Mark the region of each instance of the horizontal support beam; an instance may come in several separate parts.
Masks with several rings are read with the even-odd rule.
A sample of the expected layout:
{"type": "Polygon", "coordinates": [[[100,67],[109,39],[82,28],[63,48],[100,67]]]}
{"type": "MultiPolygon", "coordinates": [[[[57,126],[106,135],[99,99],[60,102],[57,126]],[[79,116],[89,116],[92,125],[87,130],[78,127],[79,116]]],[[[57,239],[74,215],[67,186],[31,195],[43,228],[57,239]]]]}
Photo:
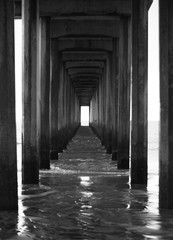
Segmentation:
{"type": "Polygon", "coordinates": [[[78,17],[74,16],[72,16],[65,19],[63,18],[53,19],[51,22],[51,37],[54,38],[58,38],[62,36],[78,35],[79,36],[85,35],[86,36],[105,36],[109,37],[118,38],[119,36],[119,17],[117,18],[113,18],[101,16],[88,16],[82,16],[78,17]]]}
{"type": "Polygon", "coordinates": [[[62,55],[63,61],[93,61],[91,62],[100,60],[101,61],[105,60],[106,61],[108,53],[105,51],[63,51],[62,55]]]}
{"type": "MultiPolygon", "coordinates": [[[[59,51],[61,51],[70,49],[93,50],[99,50],[112,51],[113,49],[113,38],[99,37],[82,37],[82,38],[77,36],[76,37],[72,37],[60,38],[58,40],[59,51]]],[[[96,28],[95,31],[96,33],[96,28]]]]}
{"type": "Polygon", "coordinates": [[[131,13],[131,1],[127,0],[111,0],[107,1],[103,0],[95,0],[91,2],[91,0],[86,0],[81,2],[81,0],[65,0],[61,1],[53,0],[40,0],[40,15],[43,16],[66,16],[73,15],[73,16],[80,15],[108,15],[115,16],[124,14],[126,15],[130,15],[131,13]]]}
{"type": "Polygon", "coordinates": [[[92,74],[102,74],[102,69],[98,68],[86,68],[88,67],[84,68],[79,68],[75,67],[77,68],[72,68],[68,69],[68,73],[69,75],[78,74],[89,74],[87,73],[92,74]]]}
{"type": "Polygon", "coordinates": [[[81,61],[83,62],[79,61],[66,61],[65,64],[65,68],[81,67],[98,67],[102,69],[106,66],[105,65],[104,61],[93,61],[95,62],[91,61],[81,61]]]}

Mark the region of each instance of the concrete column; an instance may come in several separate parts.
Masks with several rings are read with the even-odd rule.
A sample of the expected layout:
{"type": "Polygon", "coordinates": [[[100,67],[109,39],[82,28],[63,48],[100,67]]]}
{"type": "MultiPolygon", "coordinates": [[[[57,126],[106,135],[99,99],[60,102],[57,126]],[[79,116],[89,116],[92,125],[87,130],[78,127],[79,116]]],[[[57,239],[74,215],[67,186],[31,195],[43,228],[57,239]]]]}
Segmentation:
{"type": "Polygon", "coordinates": [[[166,208],[173,209],[173,17],[172,13],[173,9],[173,2],[170,0],[159,0],[160,22],[160,75],[160,135],[160,162],[159,185],[159,204],[160,208],[166,208]]]}
{"type": "Polygon", "coordinates": [[[50,88],[51,94],[50,101],[50,145],[51,151],[50,149],[51,155],[51,159],[53,160],[58,159],[58,151],[59,153],[58,144],[58,106],[59,96],[58,94],[60,82],[59,80],[60,76],[60,67],[61,55],[58,51],[58,43],[56,39],[52,39],[51,44],[51,84],[50,88]]]}
{"type": "Polygon", "coordinates": [[[67,124],[66,124],[68,129],[71,129],[71,123],[70,119],[71,109],[71,88],[70,79],[67,73],[67,71],[66,69],[65,76],[67,84],[66,94],[67,92],[66,101],[66,114],[67,124]]]}
{"type": "Polygon", "coordinates": [[[71,126],[72,124],[72,116],[73,112],[72,107],[73,105],[72,100],[73,96],[72,93],[72,89],[73,87],[71,81],[72,81],[69,77],[69,114],[68,112],[69,116],[69,121],[71,126]]]}
{"type": "Polygon", "coordinates": [[[89,115],[90,120],[89,120],[92,125],[93,121],[93,98],[90,102],[89,115]]]}
{"type": "Polygon", "coordinates": [[[38,148],[37,139],[37,105],[38,107],[37,100],[37,83],[38,79],[37,78],[38,74],[37,70],[38,64],[37,60],[38,60],[37,54],[38,48],[38,0],[26,0],[22,2],[23,26],[23,169],[22,180],[24,184],[37,184],[39,181],[39,156],[37,148],[38,148]]]}
{"type": "Polygon", "coordinates": [[[129,167],[129,153],[130,127],[130,72],[129,59],[128,52],[129,54],[128,47],[128,42],[129,36],[128,32],[129,26],[129,19],[127,18],[122,18],[120,24],[120,53],[119,51],[120,57],[120,67],[119,74],[118,95],[118,168],[121,169],[128,169],[129,167]]]}
{"type": "Polygon", "coordinates": [[[71,125],[73,123],[74,119],[74,103],[75,105],[74,100],[74,89],[72,85],[71,86],[71,94],[70,92],[71,98],[71,110],[70,119],[71,125]]]}
{"type": "Polygon", "coordinates": [[[17,187],[17,171],[16,148],[16,135],[15,112],[15,85],[14,62],[14,17],[13,0],[1,0],[0,3],[0,83],[0,146],[0,210],[14,210],[18,208],[17,187]]]}
{"type": "Polygon", "coordinates": [[[113,100],[112,106],[113,104],[112,113],[112,120],[113,124],[112,135],[112,159],[113,161],[117,161],[118,149],[118,91],[119,73],[119,38],[118,40],[117,38],[113,40],[113,46],[112,69],[112,93],[113,91],[112,98],[112,102],[113,100]]]}
{"type": "Polygon", "coordinates": [[[102,126],[102,118],[101,120],[102,116],[102,97],[101,90],[101,86],[102,82],[101,84],[102,79],[100,75],[98,86],[98,96],[99,96],[98,100],[98,104],[99,116],[98,123],[99,137],[100,135],[100,130],[102,126]]]}
{"type": "Polygon", "coordinates": [[[103,83],[104,85],[103,80],[104,82],[103,77],[104,69],[103,67],[103,72],[101,77],[100,80],[100,99],[101,97],[100,106],[100,113],[101,111],[100,120],[99,135],[102,145],[103,145],[103,133],[104,119],[103,121],[104,117],[104,100],[103,87],[103,83]]]}
{"type": "Polygon", "coordinates": [[[76,97],[74,88],[72,86],[71,91],[71,103],[72,101],[71,108],[71,123],[73,127],[74,125],[74,124],[76,120],[77,116],[76,117],[77,102],[77,97],[76,97]]]}
{"type": "Polygon", "coordinates": [[[106,113],[105,111],[106,117],[106,124],[105,128],[106,134],[105,146],[108,154],[111,154],[112,152],[112,110],[111,106],[112,90],[112,81],[111,66],[112,58],[110,53],[109,53],[106,60],[106,113]]]}
{"type": "Polygon", "coordinates": [[[67,81],[66,70],[63,62],[63,97],[62,95],[63,99],[63,120],[64,118],[63,125],[63,133],[64,141],[63,148],[66,149],[69,139],[69,135],[68,120],[67,105],[67,86],[68,82],[67,81]]]}
{"type": "Polygon", "coordinates": [[[103,111],[103,115],[102,122],[103,120],[102,135],[102,145],[106,146],[105,145],[105,141],[106,137],[105,139],[106,130],[105,132],[106,126],[106,113],[105,115],[106,109],[106,82],[105,84],[106,80],[106,73],[105,75],[106,69],[106,62],[105,65],[103,73],[103,78],[102,76],[103,81],[102,88],[103,104],[102,113],[103,111]]]}
{"type": "Polygon", "coordinates": [[[148,66],[147,62],[148,58],[148,0],[133,0],[132,3],[132,134],[131,157],[131,184],[147,184],[147,100],[148,88],[148,66]]]}
{"type": "Polygon", "coordinates": [[[50,18],[48,17],[44,17],[42,18],[41,19],[41,52],[40,50],[41,58],[41,127],[40,148],[40,169],[49,169],[50,167],[50,160],[49,156],[50,148],[50,139],[49,118],[49,113],[50,83],[50,18]]]}
{"type": "Polygon", "coordinates": [[[74,132],[75,134],[78,127],[79,127],[80,121],[80,107],[78,98],[75,94],[75,132],[74,132]]]}
{"type": "Polygon", "coordinates": [[[56,93],[58,96],[58,134],[57,138],[58,142],[58,146],[57,144],[59,150],[57,151],[62,152],[66,145],[66,135],[64,130],[65,126],[66,119],[65,118],[65,100],[64,102],[65,95],[64,97],[65,91],[65,78],[64,65],[62,59],[60,62],[60,73],[58,81],[59,81],[59,88],[58,88],[56,93]]]}
{"type": "Polygon", "coordinates": [[[103,112],[104,106],[104,102],[103,87],[103,79],[104,67],[102,73],[102,74],[100,78],[100,84],[99,82],[100,88],[100,99],[101,97],[100,106],[100,113],[101,111],[100,120],[99,135],[99,137],[101,141],[101,142],[103,146],[103,127],[104,123],[103,120],[104,110],[103,112]]]}

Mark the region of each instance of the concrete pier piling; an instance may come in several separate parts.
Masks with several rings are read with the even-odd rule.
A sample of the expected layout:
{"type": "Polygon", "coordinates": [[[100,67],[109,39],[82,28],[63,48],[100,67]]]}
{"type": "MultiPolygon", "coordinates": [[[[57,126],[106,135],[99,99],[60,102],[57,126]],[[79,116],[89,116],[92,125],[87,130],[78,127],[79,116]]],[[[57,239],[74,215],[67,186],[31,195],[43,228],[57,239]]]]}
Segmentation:
{"type": "Polygon", "coordinates": [[[38,184],[39,180],[39,166],[38,131],[38,123],[37,125],[38,117],[38,112],[40,111],[38,103],[38,96],[39,92],[38,85],[38,38],[38,16],[39,12],[38,5],[38,1],[32,0],[27,0],[22,2],[23,40],[23,134],[22,139],[23,143],[23,147],[22,172],[22,180],[24,184],[38,184]]]}
{"type": "Polygon", "coordinates": [[[50,120],[50,112],[49,114],[50,106],[50,18],[48,17],[45,17],[41,18],[41,28],[40,30],[41,34],[40,38],[41,47],[40,45],[41,52],[40,50],[41,70],[40,78],[41,84],[41,126],[40,147],[40,169],[49,169],[50,167],[50,126],[49,128],[50,120]]]}
{"type": "Polygon", "coordinates": [[[132,123],[131,156],[131,184],[147,184],[147,119],[148,121],[147,115],[148,93],[147,89],[148,85],[148,0],[133,0],[132,3],[132,123]]]}
{"type": "Polygon", "coordinates": [[[58,47],[57,40],[55,39],[51,41],[51,74],[50,99],[50,132],[50,153],[51,159],[58,159],[58,151],[59,153],[58,144],[58,107],[59,97],[58,93],[59,85],[60,84],[59,81],[60,67],[61,55],[58,51],[58,47]]]}
{"type": "Polygon", "coordinates": [[[15,88],[14,55],[14,8],[12,0],[2,0],[0,3],[0,210],[17,210],[18,206],[17,187],[17,171],[16,148],[16,134],[15,111],[15,88]]]}
{"type": "Polygon", "coordinates": [[[172,162],[173,158],[173,124],[172,126],[173,118],[173,104],[172,100],[173,92],[173,72],[172,68],[173,64],[173,17],[171,13],[173,9],[173,5],[172,1],[165,0],[167,1],[160,0],[160,4],[159,8],[160,14],[160,151],[159,149],[160,155],[159,157],[160,159],[159,188],[159,202],[160,208],[173,208],[173,196],[172,192],[173,186],[173,166],[172,162]]]}
{"type": "Polygon", "coordinates": [[[130,49],[129,43],[131,36],[129,33],[129,18],[125,18],[121,19],[120,38],[120,62],[118,92],[118,145],[118,157],[117,155],[118,163],[118,168],[121,169],[128,169],[129,167],[129,163],[130,131],[130,80],[130,69],[131,65],[129,62],[129,47],[130,49]]]}

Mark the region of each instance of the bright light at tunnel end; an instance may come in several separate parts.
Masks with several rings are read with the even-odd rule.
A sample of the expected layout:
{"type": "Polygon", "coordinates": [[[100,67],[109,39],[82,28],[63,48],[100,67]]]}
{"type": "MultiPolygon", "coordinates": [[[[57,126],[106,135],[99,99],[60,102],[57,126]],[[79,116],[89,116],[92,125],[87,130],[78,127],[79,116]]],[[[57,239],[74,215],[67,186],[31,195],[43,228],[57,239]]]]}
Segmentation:
{"type": "Polygon", "coordinates": [[[81,126],[89,126],[89,106],[81,106],[81,126]]]}

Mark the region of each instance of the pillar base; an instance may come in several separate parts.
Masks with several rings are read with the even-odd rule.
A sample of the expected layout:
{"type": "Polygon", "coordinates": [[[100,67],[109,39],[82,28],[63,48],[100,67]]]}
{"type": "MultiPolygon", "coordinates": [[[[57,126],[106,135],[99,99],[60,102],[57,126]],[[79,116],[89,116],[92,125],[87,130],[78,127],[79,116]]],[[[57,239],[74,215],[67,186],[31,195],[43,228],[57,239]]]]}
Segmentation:
{"type": "Polygon", "coordinates": [[[56,150],[51,150],[50,155],[50,159],[53,160],[58,160],[58,152],[60,151],[56,150]]]}
{"type": "Polygon", "coordinates": [[[129,159],[125,158],[120,158],[122,159],[118,159],[118,163],[117,168],[120,169],[129,169],[129,159]]]}
{"type": "Polygon", "coordinates": [[[107,147],[106,148],[106,153],[108,154],[112,154],[112,148],[113,147],[109,146],[107,147]]]}
{"type": "Polygon", "coordinates": [[[118,160],[117,157],[117,151],[112,151],[112,161],[117,161],[118,160]]]}
{"type": "Polygon", "coordinates": [[[40,154],[40,169],[50,169],[50,155],[49,150],[45,151],[41,151],[40,154]]]}
{"type": "Polygon", "coordinates": [[[57,152],[59,153],[63,153],[63,151],[64,147],[60,146],[58,146],[58,148],[57,152]]]}

